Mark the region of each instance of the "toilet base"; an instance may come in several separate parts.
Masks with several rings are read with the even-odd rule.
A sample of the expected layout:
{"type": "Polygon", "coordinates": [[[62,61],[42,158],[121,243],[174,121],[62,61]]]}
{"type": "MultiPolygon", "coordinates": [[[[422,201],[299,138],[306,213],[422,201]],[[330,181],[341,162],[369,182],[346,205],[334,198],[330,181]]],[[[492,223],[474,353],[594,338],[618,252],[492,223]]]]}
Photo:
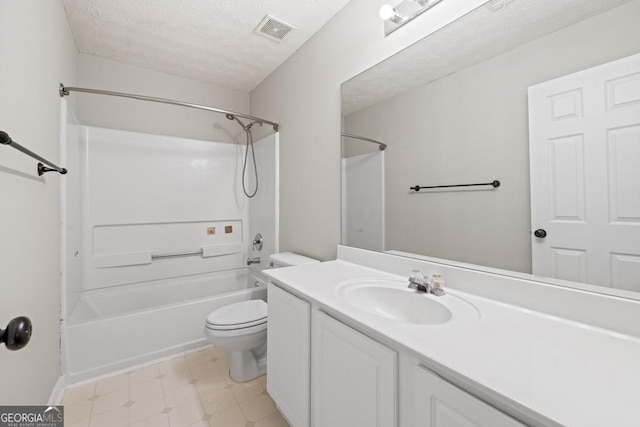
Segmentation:
{"type": "Polygon", "coordinates": [[[251,351],[232,351],[230,354],[230,377],[237,382],[245,382],[250,381],[262,375],[266,374],[266,352],[261,358],[257,359],[251,351]]]}

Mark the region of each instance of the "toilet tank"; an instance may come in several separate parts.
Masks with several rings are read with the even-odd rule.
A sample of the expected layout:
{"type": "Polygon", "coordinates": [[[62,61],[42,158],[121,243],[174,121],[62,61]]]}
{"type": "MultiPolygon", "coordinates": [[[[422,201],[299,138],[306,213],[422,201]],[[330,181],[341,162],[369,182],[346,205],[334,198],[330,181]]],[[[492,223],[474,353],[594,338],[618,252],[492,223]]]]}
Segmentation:
{"type": "Polygon", "coordinates": [[[290,252],[285,252],[281,253],[272,254],[269,258],[271,263],[271,267],[275,268],[301,265],[320,262],[318,260],[297,254],[290,252]]]}

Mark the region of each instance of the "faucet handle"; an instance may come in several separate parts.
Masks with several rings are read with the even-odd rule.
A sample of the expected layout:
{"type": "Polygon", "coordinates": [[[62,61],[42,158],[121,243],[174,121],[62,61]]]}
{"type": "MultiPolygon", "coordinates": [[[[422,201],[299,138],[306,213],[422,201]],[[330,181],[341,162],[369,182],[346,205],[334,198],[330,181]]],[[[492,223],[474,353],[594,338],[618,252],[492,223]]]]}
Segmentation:
{"type": "Polygon", "coordinates": [[[431,293],[437,296],[441,296],[445,294],[445,292],[443,288],[445,282],[441,275],[442,274],[432,274],[428,281],[430,288],[431,293]]]}
{"type": "Polygon", "coordinates": [[[413,270],[409,278],[409,285],[408,287],[412,289],[416,289],[420,292],[428,292],[428,284],[424,277],[419,270],[413,270]]]}
{"type": "Polygon", "coordinates": [[[426,280],[420,271],[420,270],[415,269],[417,270],[412,270],[410,277],[410,281],[412,279],[415,281],[424,281],[426,280]]]}
{"type": "Polygon", "coordinates": [[[420,272],[420,270],[412,270],[412,271],[408,279],[411,284],[422,284],[425,280],[423,276],[420,272]]]}
{"type": "Polygon", "coordinates": [[[255,251],[261,251],[263,246],[263,239],[260,233],[257,233],[252,243],[254,252],[255,251]]]}

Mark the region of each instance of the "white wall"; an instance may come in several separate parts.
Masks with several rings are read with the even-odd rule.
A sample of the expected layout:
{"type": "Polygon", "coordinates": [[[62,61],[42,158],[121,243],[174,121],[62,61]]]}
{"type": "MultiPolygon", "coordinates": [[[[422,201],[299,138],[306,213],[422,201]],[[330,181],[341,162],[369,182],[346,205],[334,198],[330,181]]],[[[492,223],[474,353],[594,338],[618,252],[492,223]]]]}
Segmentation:
{"type": "MultiPolygon", "coordinates": [[[[39,180],[35,171],[37,162],[10,148],[2,146],[0,150],[0,192],[3,198],[0,214],[0,280],[2,296],[0,300],[0,328],[15,316],[26,315],[33,321],[33,337],[28,346],[19,352],[9,352],[3,345],[0,349],[0,365],[2,369],[0,400],[1,404],[45,404],[55,382],[59,378],[60,302],[60,219],[59,182],[66,177],[51,173],[39,180]]],[[[76,77],[77,51],[61,1],[56,0],[38,1],[20,1],[0,0],[0,118],[0,129],[6,131],[18,142],[56,163],[60,160],[60,99],[58,95],[58,84],[62,81],[74,84],[76,77]]]]}
{"type": "MultiPolygon", "coordinates": [[[[73,93],[69,96],[78,99],[78,119],[84,125],[206,140],[231,141],[242,132],[238,124],[229,121],[221,114],[183,107],[98,95],[73,93]]],[[[108,59],[80,53],[78,71],[78,86],[89,88],[137,94],[189,102],[242,113],[249,113],[249,93],[231,89],[215,84],[201,82],[143,68],[108,59]]]]}
{"type": "Polygon", "coordinates": [[[387,0],[353,0],[282,65],[264,80],[251,94],[251,113],[280,123],[280,224],[281,250],[293,251],[323,260],[334,259],[340,238],[340,139],[341,109],[340,88],[341,83],[483,3],[486,0],[466,0],[444,2],[386,38],[383,33],[384,23],[378,16],[378,10],[387,0]]]}
{"type": "Polygon", "coordinates": [[[527,87],[635,53],[640,52],[640,2],[634,1],[426,85],[409,91],[349,116],[344,120],[347,132],[371,135],[390,144],[386,154],[386,178],[387,248],[523,272],[531,272],[529,167],[527,87]],[[497,190],[425,192],[417,194],[407,189],[414,185],[436,185],[475,182],[490,182],[498,178],[503,185],[497,190]]]}

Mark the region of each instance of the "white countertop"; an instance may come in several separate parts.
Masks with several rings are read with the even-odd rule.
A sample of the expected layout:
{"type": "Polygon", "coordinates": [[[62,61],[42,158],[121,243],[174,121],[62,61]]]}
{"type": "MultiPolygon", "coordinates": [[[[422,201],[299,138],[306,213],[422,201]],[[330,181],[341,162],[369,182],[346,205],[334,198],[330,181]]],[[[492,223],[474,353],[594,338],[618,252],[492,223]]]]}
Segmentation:
{"type": "Polygon", "coordinates": [[[447,288],[448,295],[464,299],[477,309],[478,316],[456,316],[449,322],[439,325],[415,325],[387,320],[353,307],[336,290],[343,281],[368,279],[398,281],[398,287],[405,287],[407,278],[338,260],[317,264],[263,271],[266,275],[282,286],[330,312],[339,313],[341,318],[363,332],[383,338],[422,359],[425,365],[437,371],[444,370],[445,377],[453,375],[474,390],[478,396],[500,401],[517,413],[523,421],[536,420],[542,425],[611,427],[640,426],[640,340],[635,338],[447,288]]]}

